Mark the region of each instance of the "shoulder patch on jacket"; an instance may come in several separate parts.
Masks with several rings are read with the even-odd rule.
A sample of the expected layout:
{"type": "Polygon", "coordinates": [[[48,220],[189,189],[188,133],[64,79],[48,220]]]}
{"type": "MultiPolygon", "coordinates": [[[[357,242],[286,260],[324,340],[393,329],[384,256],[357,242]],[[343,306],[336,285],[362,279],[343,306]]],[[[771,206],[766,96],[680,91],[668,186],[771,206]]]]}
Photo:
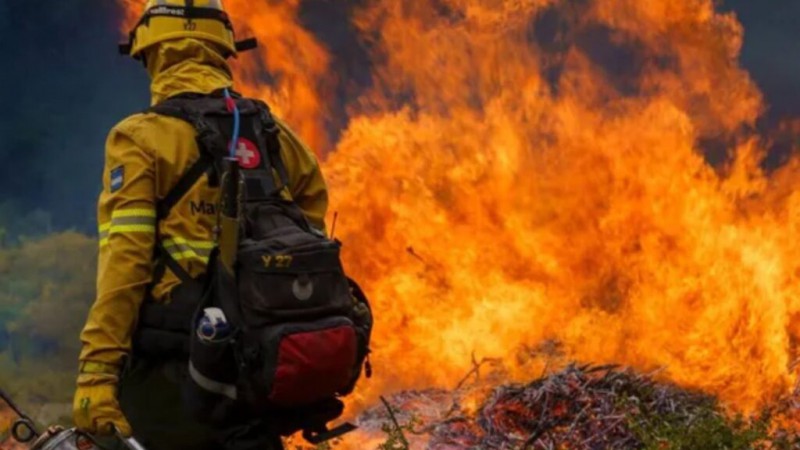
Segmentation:
{"type": "Polygon", "coordinates": [[[116,192],[121,189],[124,184],[124,166],[118,166],[110,171],[110,192],[112,193],[116,192]]]}

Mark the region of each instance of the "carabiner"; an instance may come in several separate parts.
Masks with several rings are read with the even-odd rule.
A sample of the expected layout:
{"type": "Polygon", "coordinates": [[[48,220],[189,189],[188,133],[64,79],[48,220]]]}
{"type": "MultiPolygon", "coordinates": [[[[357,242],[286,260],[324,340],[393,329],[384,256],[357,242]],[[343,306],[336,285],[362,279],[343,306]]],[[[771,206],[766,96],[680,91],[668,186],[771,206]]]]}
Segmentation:
{"type": "Polygon", "coordinates": [[[35,425],[29,418],[19,418],[13,422],[11,429],[11,435],[13,439],[20,443],[28,443],[37,438],[39,434],[36,430],[35,425]]]}

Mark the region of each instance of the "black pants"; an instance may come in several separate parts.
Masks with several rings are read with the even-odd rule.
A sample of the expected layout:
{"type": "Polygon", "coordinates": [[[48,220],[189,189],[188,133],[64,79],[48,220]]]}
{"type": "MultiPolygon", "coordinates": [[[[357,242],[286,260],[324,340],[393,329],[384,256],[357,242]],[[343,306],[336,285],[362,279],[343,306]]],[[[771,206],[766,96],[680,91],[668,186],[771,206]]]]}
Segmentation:
{"type": "Polygon", "coordinates": [[[119,398],[123,412],[133,428],[136,439],[148,450],[283,450],[280,438],[274,433],[263,422],[245,423],[223,430],[212,429],[194,420],[183,408],[180,386],[188,376],[187,362],[154,363],[138,359],[124,375],[120,383],[119,398]]]}

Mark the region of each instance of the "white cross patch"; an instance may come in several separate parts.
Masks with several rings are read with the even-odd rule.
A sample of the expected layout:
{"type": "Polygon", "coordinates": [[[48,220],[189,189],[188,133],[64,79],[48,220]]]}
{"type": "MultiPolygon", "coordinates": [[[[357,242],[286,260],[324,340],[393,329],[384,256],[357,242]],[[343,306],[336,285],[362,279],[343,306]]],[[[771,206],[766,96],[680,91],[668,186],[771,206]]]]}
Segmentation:
{"type": "Polygon", "coordinates": [[[261,163],[261,155],[257,146],[251,141],[245,138],[240,138],[236,146],[235,154],[241,167],[245,169],[256,169],[261,163]]]}
{"type": "Polygon", "coordinates": [[[253,163],[250,161],[256,157],[255,152],[251,150],[240,140],[237,147],[236,154],[238,158],[245,167],[249,166],[253,163]]]}

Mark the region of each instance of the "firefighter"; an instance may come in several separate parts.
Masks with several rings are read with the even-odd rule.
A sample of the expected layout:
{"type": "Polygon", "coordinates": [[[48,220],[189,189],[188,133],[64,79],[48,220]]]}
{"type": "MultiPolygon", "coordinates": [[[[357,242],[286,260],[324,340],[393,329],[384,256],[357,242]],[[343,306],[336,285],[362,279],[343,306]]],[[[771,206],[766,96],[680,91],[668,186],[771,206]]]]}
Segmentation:
{"type": "MultiPolygon", "coordinates": [[[[151,113],[141,113],[128,117],[111,130],[106,143],[103,189],[98,201],[99,245],[97,295],[81,334],[82,345],[74,404],[74,419],[79,429],[100,436],[116,433],[129,437],[134,432],[148,450],[183,450],[220,449],[217,435],[189,417],[181,408],[180,387],[187,371],[186,360],[139,354],[136,343],[143,305],[170,304],[183,283],[176,272],[186,271],[191,277],[202,277],[214,242],[218,189],[210,174],[204,174],[173,207],[167,217],[160,217],[156,207],[200,156],[194,128],[179,119],[151,113]],[[174,271],[153,258],[159,248],[181,267],[174,271]]],[[[232,74],[227,60],[248,46],[235,42],[231,24],[219,0],[149,0],[139,23],[131,33],[131,45],[123,50],[143,62],[151,79],[152,105],[181,94],[210,94],[233,88],[232,74]]],[[[324,232],[327,203],[327,188],[313,153],[279,120],[281,155],[289,175],[289,193],[314,227],[324,232]]],[[[241,423],[236,449],[267,449],[280,443],[264,427],[241,423]]],[[[168,338],[154,340],[166,346],[168,338]]]]}

